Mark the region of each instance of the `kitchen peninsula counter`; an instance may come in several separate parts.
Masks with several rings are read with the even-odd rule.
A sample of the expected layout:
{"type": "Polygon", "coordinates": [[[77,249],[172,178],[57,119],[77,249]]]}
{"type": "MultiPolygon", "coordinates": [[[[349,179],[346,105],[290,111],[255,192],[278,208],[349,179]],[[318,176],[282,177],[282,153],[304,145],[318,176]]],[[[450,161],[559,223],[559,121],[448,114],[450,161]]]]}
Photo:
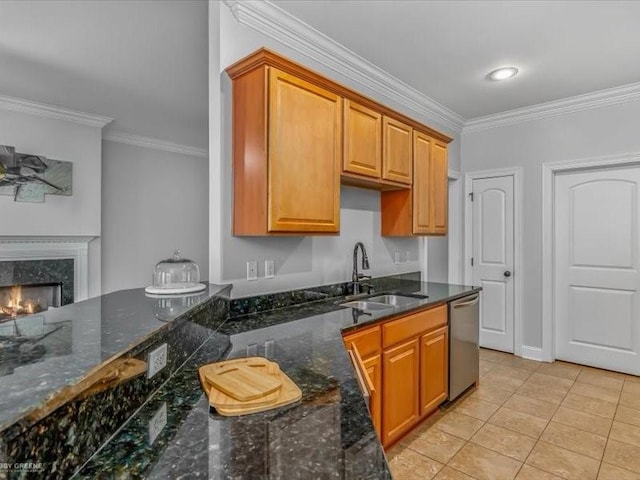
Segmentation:
{"type": "Polygon", "coordinates": [[[163,306],[167,299],[152,298],[144,294],[144,289],[123,290],[44,312],[0,323],[0,431],[19,420],[55,396],[62,388],[76,384],[88,374],[142,344],[146,340],[164,330],[169,330],[178,326],[173,322],[183,313],[226,291],[228,296],[229,286],[208,285],[206,290],[189,298],[188,302],[177,304],[171,309],[163,306]]]}
{"type": "MultiPolygon", "coordinates": [[[[231,311],[237,314],[222,323],[194,354],[91,460],[77,474],[77,478],[109,478],[125,475],[129,478],[219,478],[250,479],[265,478],[388,479],[391,475],[342,340],[342,333],[380,322],[401,314],[442,304],[481,290],[475,287],[422,282],[402,279],[380,285],[379,291],[428,295],[410,306],[396,307],[369,314],[342,307],[344,296],[331,296],[309,289],[305,292],[312,298],[325,298],[310,303],[242,315],[237,315],[252,308],[242,299],[232,301],[231,311]],[[239,417],[222,417],[211,408],[198,382],[197,368],[205,363],[248,355],[264,356],[278,362],[282,370],[301,388],[303,395],[301,402],[270,411],[239,417]],[[166,424],[157,435],[150,426],[166,411],[166,424]]],[[[257,303],[269,303],[275,299],[260,298],[257,303]]]]}
{"type": "Polygon", "coordinates": [[[155,298],[146,295],[143,289],[124,290],[0,324],[0,478],[68,478],[100,448],[183,364],[215,331],[228,318],[230,285],[207,285],[206,289],[197,295],[155,298]],[[166,366],[151,378],[147,374],[150,352],[166,347],[166,366]],[[24,464],[38,466],[33,470],[24,471],[24,464]]]}

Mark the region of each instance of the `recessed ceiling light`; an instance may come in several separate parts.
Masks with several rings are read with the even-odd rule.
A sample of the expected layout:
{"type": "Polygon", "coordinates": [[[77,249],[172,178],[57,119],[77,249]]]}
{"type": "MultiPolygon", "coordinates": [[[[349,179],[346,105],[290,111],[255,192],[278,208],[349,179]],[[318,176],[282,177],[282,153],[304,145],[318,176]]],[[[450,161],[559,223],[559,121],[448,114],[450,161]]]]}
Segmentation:
{"type": "Polygon", "coordinates": [[[515,76],[518,72],[518,68],[512,66],[510,67],[505,67],[499,68],[489,73],[488,78],[495,81],[499,81],[509,79],[515,76]]]}

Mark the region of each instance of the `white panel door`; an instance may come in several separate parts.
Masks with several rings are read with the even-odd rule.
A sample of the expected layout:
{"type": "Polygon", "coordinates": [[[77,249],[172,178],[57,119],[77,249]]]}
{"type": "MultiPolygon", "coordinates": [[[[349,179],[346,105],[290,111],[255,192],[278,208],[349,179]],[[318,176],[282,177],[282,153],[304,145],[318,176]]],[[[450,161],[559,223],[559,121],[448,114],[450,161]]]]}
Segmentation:
{"type": "Polygon", "coordinates": [[[569,361],[632,374],[640,375],[640,304],[638,296],[640,285],[639,262],[639,202],[640,168],[634,167],[561,174],[555,176],[554,250],[555,258],[555,292],[554,309],[556,358],[569,361]]]}
{"type": "Polygon", "coordinates": [[[483,287],[480,314],[480,346],[508,352],[514,352],[514,290],[513,279],[514,251],[514,176],[501,176],[473,180],[473,284],[483,287]]]}

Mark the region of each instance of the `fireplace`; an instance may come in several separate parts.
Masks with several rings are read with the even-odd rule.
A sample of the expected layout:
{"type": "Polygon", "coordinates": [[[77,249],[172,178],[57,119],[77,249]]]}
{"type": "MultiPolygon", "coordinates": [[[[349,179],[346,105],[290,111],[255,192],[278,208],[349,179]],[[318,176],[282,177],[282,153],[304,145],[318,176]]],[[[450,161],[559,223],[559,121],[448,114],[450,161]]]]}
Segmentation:
{"type": "Polygon", "coordinates": [[[27,315],[35,314],[44,311],[61,306],[62,292],[62,282],[50,282],[46,283],[6,286],[0,286],[0,323],[27,315]]]}
{"type": "MultiPolygon", "coordinates": [[[[89,298],[89,260],[88,256],[89,244],[95,237],[72,236],[68,237],[42,237],[0,236],[0,287],[29,286],[52,284],[62,284],[58,286],[51,286],[51,290],[60,290],[58,306],[63,306],[89,298]]],[[[92,275],[99,278],[99,256],[92,260],[92,268],[96,269],[92,275]]],[[[44,295],[48,298],[57,295],[57,292],[50,292],[44,295]]],[[[49,306],[56,306],[54,302],[47,302],[49,306]]]]}
{"type": "Polygon", "coordinates": [[[74,302],[74,259],[40,259],[38,260],[20,260],[0,261],[0,322],[26,315],[40,312],[74,302]]]}

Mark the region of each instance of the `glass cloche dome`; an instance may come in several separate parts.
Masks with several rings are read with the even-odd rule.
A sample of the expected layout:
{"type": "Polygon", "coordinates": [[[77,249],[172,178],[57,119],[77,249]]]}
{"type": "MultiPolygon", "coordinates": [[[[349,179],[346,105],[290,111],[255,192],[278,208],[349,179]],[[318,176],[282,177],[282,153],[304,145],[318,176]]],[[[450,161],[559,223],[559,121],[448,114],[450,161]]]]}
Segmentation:
{"type": "Polygon", "coordinates": [[[200,275],[199,268],[196,263],[191,260],[180,257],[180,250],[175,250],[172,258],[167,259],[160,262],[156,265],[153,275],[153,281],[152,286],[146,288],[145,292],[155,294],[175,294],[195,292],[205,289],[206,285],[200,283],[200,275]]]}
{"type": "Polygon", "coordinates": [[[199,293],[195,293],[178,295],[148,295],[153,298],[154,298],[153,309],[154,314],[157,319],[165,322],[173,320],[193,306],[205,300],[207,296],[203,291],[199,293]]]}

